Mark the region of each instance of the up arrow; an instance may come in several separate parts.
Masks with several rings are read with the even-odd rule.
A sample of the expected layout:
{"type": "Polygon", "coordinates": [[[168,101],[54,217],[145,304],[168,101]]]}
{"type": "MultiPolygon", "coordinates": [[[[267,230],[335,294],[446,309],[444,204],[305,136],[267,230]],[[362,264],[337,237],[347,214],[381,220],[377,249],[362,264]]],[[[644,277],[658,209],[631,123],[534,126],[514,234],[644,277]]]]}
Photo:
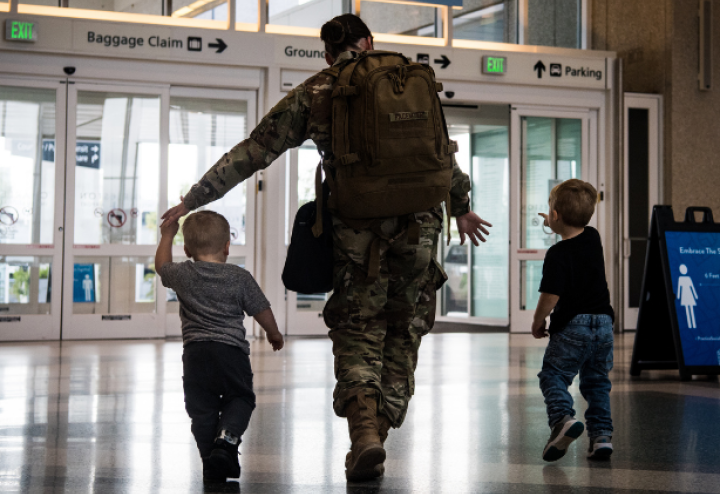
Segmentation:
{"type": "Polygon", "coordinates": [[[537,71],[537,76],[539,79],[542,78],[542,72],[546,71],[546,66],[544,65],[542,61],[538,61],[535,65],[533,69],[533,70],[537,71]]]}
{"type": "Polygon", "coordinates": [[[434,59],[434,63],[437,64],[441,64],[441,69],[445,69],[446,68],[450,65],[451,61],[448,59],[446,55],[441,55],[441,59],[434,59]]]}
{"type": "Polygon", "coordinates": [[[216,39],[217,43],[209,43],[209,48],[217,48],[216,53],[222,53],[227,47],[226,43],[221,39],[217,38],[216,39]]]}

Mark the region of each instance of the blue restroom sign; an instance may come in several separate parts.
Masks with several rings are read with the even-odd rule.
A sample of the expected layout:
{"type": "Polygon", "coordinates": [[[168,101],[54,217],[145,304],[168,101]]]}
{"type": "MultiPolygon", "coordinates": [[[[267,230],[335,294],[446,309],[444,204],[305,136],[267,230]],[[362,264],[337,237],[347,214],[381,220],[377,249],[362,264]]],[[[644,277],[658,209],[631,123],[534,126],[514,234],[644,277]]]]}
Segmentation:
{"type": "Polygon", "coordinates": [[[711,232],[665,231],[670,276],[673,284],[672,289],[674,297],[677,320],[686,366],[715,366],[720,364],[720,232],[711,232]]]}
{"type": "Polygon", "coordinates": [[[95,296],[96,282],[93,264],[74,264],[73,285],[73,303],[95,303],[95,296]]]}

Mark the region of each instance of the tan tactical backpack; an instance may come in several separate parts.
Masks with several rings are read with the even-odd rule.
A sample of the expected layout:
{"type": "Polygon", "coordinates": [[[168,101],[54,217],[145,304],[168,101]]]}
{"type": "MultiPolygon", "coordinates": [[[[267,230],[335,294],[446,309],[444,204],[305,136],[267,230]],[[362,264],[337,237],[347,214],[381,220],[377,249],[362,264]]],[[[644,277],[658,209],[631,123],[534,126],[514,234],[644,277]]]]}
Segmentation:
{"type": "Polygon", "coordinates": [[[334,159],[323,164],[330,191],[329,209],[342,217],[350,219],[365,219],[398,216],[427,210],[447,199],[451,185],[452,171],[452,153],[458,152],[456,143],[449,140],[445,120],[437,93],[442,90],[442,84],[436,82],[433,69],[428,66],[411,62],[400,53],[381,51],[365,51],[346,63],[331,67],[323,71],[338,78],[332,96],[332,147],[334,159]]]}

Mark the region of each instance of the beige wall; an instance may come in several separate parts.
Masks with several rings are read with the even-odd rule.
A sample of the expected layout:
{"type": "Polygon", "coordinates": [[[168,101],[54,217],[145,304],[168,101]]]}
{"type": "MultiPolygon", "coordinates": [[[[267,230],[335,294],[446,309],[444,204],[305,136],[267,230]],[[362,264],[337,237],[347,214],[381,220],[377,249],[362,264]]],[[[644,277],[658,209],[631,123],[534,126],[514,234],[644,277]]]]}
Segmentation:
{"type": "Polygon", "coordinates": [[[713,91],[699,91],[697,78],[699,48],[698,0],[592,0],[592,49],[616,51],[623,62],[623,89],[627,92],[654,93],[664,95],[664,180],[665,202],[672,204],[677,219],[681,218],[687,206],[708,206],[713,209],[716,221],[720,220],[720,101],[720,2],[714,2],[714,44],[713,91]]]}

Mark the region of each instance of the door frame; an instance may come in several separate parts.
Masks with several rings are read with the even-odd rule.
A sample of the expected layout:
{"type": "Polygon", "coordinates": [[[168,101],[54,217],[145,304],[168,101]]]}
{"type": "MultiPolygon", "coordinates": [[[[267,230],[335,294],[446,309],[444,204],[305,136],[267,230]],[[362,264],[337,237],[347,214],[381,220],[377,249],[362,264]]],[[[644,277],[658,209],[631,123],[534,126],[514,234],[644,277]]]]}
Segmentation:
{"type": "Polygon", "coordinates": [[[623,154],[621,175],[622,185],[622,248],[620,255],[621,285],[622,315],[622,322],[621,331],[634,331],[636,327],[639,308],[631,308],[629,302],[629,259],[631,255],[631,241],[629,227],[629,109],[648,109],[648,211],[651,216],[653,206],[664,202],[663,185],[663,96],[658,94],[624,93],[623,98],[623,154]]]}
{"type": "MultiPolygon", "coordinates": [[[[520,262],[525,261],[543,261],[547,249],[520,248],[521,227],[522,179],[524,134],[522,126],[522,117],[534,117],[580,119],[582,124],[582,176],[600,190],[600,171],[598,151],[601,137],[598,131],[598,110],[593,108],[551,108],[536,106],[515,105],[511,108],[510,155],[510,276],[508,285],[510,292],[510,333],[529,333],[535,308],[521,309],[521,278],[520,262]]],[[[601,237],[604,236],[601,220],[601,208],[597,207],[590,224],[600,231],[601,237]]]]}
{"type": "MultiPolygon", "coordinates": [[[[68,192],[65,207],[65,236],[63,273],[63,339],[71,340],[76,339],[155,338],[164,336],[162,321],[164,321],[165,304],[158,304],[158,280],[156,275],[156,297],[154,313],[128,314],[73,314],[73,284],[74,260],[76,256],[89,257],[154,256],[157,244],[139,245],[109,244],[92,245],[79,247],[74,243],[75,223],[75,176],[76,166],[74,152],[66,151],[66,168],[65,181],[68,192]],[[130,319],[112,320],[103,316],[130,316],[130,319]]],[[[93,81],[74,80],[69,82],[68,90],[67,135],[67,150],[74,150],[77,137],[76,127],[78,95],[78,91],[97,92],[115,92],[125,94],[156,96],[160,99],[159,120],[160,125],[159,144],[159,185],[167,175],[167,147],[169,132],[169,85],[143,85],[109,84],[93,81]]],[[[158,218],[161,213],[161,204],[167,202],[167,191],[160,188],[157,204],[158,218]]],[[[103,292],[108,297],[110,287],[104,287],[103,292]]]]}
{"type": "Polygon", "coordinates": [[[53,257],[51,270],[54,274],[50,288],[53,294],[50,305],[50,314],[23,314],[6,316],[0,312],[0,317],[12,317],[13,320],[0,322],[0,341],[14,341],[59,340],[61,336],[61,325],[63,285],[63,239],[65,190],[64,185],[65,163],[67,92],[67,85],[56,78],[18,77],[3,75],[0,79],[0,86],[33,88],[55,90],[55,173],[53,227],[53,244],[0,244],[0,255],[13,256],[53,257]],[[20,320],[14,320],[17,316],[20,320]]]}

